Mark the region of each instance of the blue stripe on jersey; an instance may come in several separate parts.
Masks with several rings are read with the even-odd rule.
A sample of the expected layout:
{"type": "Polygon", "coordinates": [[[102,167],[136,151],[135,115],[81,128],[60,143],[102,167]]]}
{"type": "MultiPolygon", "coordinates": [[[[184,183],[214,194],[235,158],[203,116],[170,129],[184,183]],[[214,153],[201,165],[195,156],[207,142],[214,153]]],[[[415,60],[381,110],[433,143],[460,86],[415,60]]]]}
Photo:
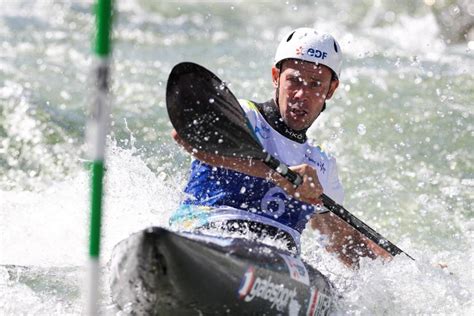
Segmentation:
{"type": "Polygon", "coordinates": [[[223,168],[213,167],[198,160],[194,160],[191,167],[191,174],[185,192],[191,196],[183,203],[189,205],[201,205],[213,207],[228,206],[243,210],[275,220],[296,230],[301,233],[314,210],[312,205],[304,203],[289,196],[279,187],[270,182],[263,179],[243,174],[238,172],[223,168]]]}

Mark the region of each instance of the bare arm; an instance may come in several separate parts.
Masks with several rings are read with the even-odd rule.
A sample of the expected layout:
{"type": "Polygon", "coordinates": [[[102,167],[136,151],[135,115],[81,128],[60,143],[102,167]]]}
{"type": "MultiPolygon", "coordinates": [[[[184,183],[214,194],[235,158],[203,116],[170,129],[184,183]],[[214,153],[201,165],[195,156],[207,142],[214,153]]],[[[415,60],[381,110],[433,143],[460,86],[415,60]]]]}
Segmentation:
{"type": "Polygon", "coordinates": [[[315,170],[307,165],[302,165],[291,167],[292,170],[302,175],[303,183],[297,188],[286,179],[259,160],[248,159],[242,158],[226,157],[197,150],[187,143],[173,130],[171,134],[174,140],[184,148],[188,152],[198,159],[213,166],[219,166],[253,176],[269,180],[285,190],[289,194],[304,202],[311,204],[315,204],[322,203],[318,197],[323,193],[322,187],[318,180],[315,170]]]}
{"type": "Polygon", "coordinates": [[[359,260],[363,257],[368,257],[373,259],[380,257],[388,260],[392,259],[392,255],[356,230],[334,214],[327,212],[328,213],[318,214],[312,217],[310,221],[311,227],[312,229],[316,229],[329,238],[329,242],[325,249],[331,252],[336,253],[344,264],[351,267],[358,267],[359,260]]]}
{"type": "Polygon", "coordinates": [[[179,144],[188,152],[198,159],[213,166],[217,166],[222,167],[233,170],[253,176],[266,179],[270,179],[274,172],[260,160],[256,160],[240,158],[226,157],[209,153],[203,151],[199,151],[195,149],[187,143],[179,136],[175,130],[173,130],[171,135],[175,141],[179,144]]]}

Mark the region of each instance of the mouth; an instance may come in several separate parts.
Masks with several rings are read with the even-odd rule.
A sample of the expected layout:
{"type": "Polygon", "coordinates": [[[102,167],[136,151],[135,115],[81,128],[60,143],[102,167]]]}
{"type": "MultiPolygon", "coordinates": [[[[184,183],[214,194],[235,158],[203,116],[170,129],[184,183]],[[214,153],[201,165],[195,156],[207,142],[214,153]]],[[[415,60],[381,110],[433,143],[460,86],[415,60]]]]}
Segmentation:
{"type": "Polygon", "coordinates": [[[303,109],[304,105],[302,104],[298,104],[299,103],[295,104],[290,104],[289,109],[290,107],[290,113],[294,115],[295,116],[305,116],[307,115],[307,111],[303,109]]]}

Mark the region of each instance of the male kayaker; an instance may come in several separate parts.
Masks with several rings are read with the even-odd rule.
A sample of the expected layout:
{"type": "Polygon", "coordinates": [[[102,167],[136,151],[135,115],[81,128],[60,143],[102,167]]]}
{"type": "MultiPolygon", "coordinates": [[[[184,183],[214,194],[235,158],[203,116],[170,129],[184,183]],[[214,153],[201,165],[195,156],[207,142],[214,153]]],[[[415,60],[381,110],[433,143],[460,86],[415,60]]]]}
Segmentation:
{"type": "Polygon", "coordinates": [[[267,237],[281,239],[291,248],[299,249],[301,233],[309,221],[310,226],[328,237],[328,250],[336,252],[344,263],[352,266],[361,257],[368,256],[373,258],[379,255],[386,257],[391,256],[332,214],[317,206],[321,204],[320,197],[323,192],[338,203],[342,205],[344,193],[338,177],[336,161],[319,147],[311,145],[307,138],[306,132],[324,109],[338,87],[342,61],[341,49],[332,35],[319,33],[312,28],[299,28],[284,36],[277,49],[271,73],[275,92],[274,99],[261,103],[244,100],[240,102],[256,135],[266,151],[288,165],[303,177],[303,182],[296,190],[293,185],[260,161],[224,157],[194,150],[173,131],[172,137],[197,159],[192,162],[191,174],[185,191],[189,196],[170,219],[171,226],[181,230],[204,230],[215,229],[244,234],[255,234],[258,238],[267,237]]]}

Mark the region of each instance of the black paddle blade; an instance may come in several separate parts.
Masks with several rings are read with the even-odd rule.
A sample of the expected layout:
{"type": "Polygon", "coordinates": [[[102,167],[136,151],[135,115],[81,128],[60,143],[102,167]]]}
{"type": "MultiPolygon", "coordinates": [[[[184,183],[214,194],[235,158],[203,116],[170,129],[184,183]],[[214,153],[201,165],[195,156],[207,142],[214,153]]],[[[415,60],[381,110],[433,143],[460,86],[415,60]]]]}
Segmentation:
{"type": "Polygon", "coordinates": [[[266,155],[261,145],[255,137],[244,112],[234,95],[218,77],[205,68],[194,63],[184,62],[175,66],[170,73],[167,85],[166,99],[168,114],[171,122],[180,137],[196,149],[210,153],[224,156],[250,158],[264,159],[266,155]]]}

